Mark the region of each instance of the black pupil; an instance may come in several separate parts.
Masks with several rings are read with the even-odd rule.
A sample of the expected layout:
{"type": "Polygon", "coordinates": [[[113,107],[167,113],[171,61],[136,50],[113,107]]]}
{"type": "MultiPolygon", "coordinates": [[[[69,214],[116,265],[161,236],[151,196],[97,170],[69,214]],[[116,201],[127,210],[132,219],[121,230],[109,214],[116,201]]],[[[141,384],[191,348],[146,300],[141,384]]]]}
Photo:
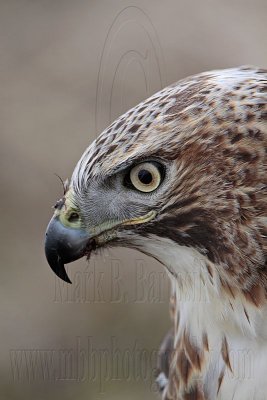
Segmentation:
{"type": "Polygon", "coordinates": [[[79,217],[78,213],[74,212],[72,212],[69,217],[69,222],[74,222],[78,220],[79,218],[79,217]]]}
{"type": "Polygon", "coordinates": [[[146,185],[150,184],[152,182],[153,178],[152,174],[147,170],[140,170],[138,173],[138,177],[141,183],[142,183],[146,185]]]}

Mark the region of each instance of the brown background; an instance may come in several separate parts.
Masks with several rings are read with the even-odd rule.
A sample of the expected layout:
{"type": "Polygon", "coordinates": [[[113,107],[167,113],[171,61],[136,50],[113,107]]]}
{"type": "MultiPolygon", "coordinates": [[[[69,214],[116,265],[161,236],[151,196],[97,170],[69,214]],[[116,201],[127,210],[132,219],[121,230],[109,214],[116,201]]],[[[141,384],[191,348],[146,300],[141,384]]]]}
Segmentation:
{"type": "Polygon", "coordinates": [[[265,68],[267,64],[267,0],[135,1],[100,0],[0,0],[1,71],[0,78],[1,170],[1,284],[0,299],[1,321],[0,362],[0,399],[76,399],[156,399],[151,376],[154,365],[145,357],[152,354],[169,326],[168,311],[168,283],[161,266],[140,254],[131,251],[116,249],[105,251],[88,264],[84,259],[69,268],[74,285],[68,289],[56,279],[46,263],[43,251],[43,239],[46,226],[52,212],[51,207],[62,194],[61,185],[54,172],[65,178],[70,176],[75,165],[84,150],[102,128],[128,108],[167,84],[191,74],[206,70],[252,63],[265,68]],[[76,346],[80,340],[80,350],[88,349],[88,339],[95,348],[94,366],[99,368],[106,379],[100,385],[100,374],[94,377],[71,371],[64,371],[64,367],[81,368],[82,356],[76,346]],[[125,362],[116,380],[106,374],[106,360],[109,369],[112,356],[111,337],[125,362]],[[62,363],[55,366],[50,377],[42,375],[41,358],[44,350],[62,363]],[[16,375],[13,354],[21,355],[20,377],[16,375]],[[31,351],[33,369],[23,361],[23,350],[31,351]],[[127,361],[136,354],[136,348],[143,349],[146,356],[140,357],[136,363],[127,361]],[[72,362],[61,358],[64,349],[74,356],[72,362]],[[142,266],[146,278],[136,282],[136,276],[142,266]],[[141,370],[148,374],[145,378],[138,377],[141,370]],[[99,358],[105,348],[107,352],[100,363],[99,358]],[[117,270],[120,286],[114,276],[117,270]]]}

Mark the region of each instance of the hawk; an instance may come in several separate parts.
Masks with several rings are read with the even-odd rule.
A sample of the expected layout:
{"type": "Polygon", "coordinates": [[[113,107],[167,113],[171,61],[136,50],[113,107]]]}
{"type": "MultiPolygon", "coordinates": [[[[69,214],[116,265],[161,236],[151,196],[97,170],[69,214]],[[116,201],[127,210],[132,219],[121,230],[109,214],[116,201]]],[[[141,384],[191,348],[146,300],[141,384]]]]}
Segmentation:
{"type": "Polygon", "coordinates": [[[256,67],[241,67],[202,73],[182,80],[160,91],[127,112],[110,125],[85,151],[75,169],[64,196],[55,204],[55,211],[46,231],[45,250],[48,263],[56,274],[65,281],[70,282],[63,265],[96,251],[103,246],[122,246],[136,249],[158,260],[165,268],[172,284],[171,313],[173,328],[164,341],[159,362],[165,367],[159,372],[158,381],[164,400],[267,400],[267,157],[267,71],[256,67]]]}

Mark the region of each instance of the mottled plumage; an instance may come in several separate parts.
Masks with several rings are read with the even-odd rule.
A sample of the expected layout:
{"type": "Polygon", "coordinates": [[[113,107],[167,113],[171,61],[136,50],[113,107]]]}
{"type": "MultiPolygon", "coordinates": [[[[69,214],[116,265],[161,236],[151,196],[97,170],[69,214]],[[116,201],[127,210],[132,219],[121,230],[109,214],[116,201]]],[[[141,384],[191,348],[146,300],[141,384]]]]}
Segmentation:
{"type": "MultiPolygon", "coordinates": [[[[242,67],[204,73],[184,79],[162,90],[121,116],[96,139],[85,152],[74,171],[66,198],[66,206],[78,213],[81,227],[91,233],[84,255],[107,243],[138,249],[160,261],[166,268],[172,282],[172,300],[173,338],[168,338],[167,345],[173,347],[166,372],[161,373],[162,399],[185,400],[262,400],[267,398],[267,217],[267,71],[252,67],[242,67]],[[150,193],[141,193],[126,185],[124,179],[130,169],[143,162],[159,163],[163,169],[159,186],[150,193]]],[[[63,205],[56,213],[61,216],[63,205]]]]}

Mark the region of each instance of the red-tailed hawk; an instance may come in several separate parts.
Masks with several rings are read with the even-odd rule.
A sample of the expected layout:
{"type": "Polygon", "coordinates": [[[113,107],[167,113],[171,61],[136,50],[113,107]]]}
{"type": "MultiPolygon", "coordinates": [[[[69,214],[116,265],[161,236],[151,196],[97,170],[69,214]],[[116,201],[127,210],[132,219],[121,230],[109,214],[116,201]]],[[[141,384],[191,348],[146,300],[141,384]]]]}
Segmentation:
{"type": "Polygon", "coordinates": [[[161,364],[165,365],[158,377],[163,399],[188,400],[267,400],[267,173],[267,71],[249,66],[204,73],[182,80],[162,90],[121,116],[90,145],[78,163],[64,197],[55,206],[55,213],[47,229],[45,249],[48,262],[58,276],[69,281],[63,265],[95,251],[106,244],[134,248],[157,259],[165,268],[172,282],[171,311],[174,331],[166,339],[163,350],[167,355],[161,364]]]}

